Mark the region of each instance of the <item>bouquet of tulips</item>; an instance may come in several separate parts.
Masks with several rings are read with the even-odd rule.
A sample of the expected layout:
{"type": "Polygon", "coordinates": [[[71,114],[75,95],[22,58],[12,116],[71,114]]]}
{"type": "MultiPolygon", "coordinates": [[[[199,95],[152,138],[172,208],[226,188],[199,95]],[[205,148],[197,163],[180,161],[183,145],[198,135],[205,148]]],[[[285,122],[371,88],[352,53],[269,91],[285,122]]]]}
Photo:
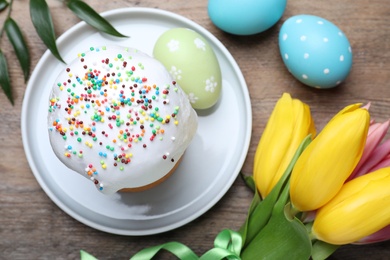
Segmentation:
{"type": "MultiPolygon", "coordinates": [[[[352,243],[360,244],[384,241],[390,238],[390,140],[383,141],[389,127],[389,122],[375,123],[370,118],[368,105],[353,104],[344,108],[331,119],[317,136],[309,106],[285,93],[276,104],[260,140],[255,155],[253,176],[244,176],[246,183],[255,191],[246,221],[239,231],[224,230],[218,234],[214,242],[214,247],[199,258],[189,247],[177,242],[171,242],[142,250],[131,258],[135,260],[151,259],[161,250],[166,250],[183,260],[252,259],[324,259],[331,255],[339,246],[352,243]]],[[[94,259],[96,258],[81,250],[81,259],[94,259]]]]}
{"type": "Polygon", "coordinates": [[[297,99],[292,99],[289,94],[284,94],[277,103],[256,150],[253,176],[255,185],[263,201],[259,202],[252,213],[248,217],[246,229],[246,239],[240,257],[244,259],[260,259],[264,258],[277,259],[325,259],[341,245],[353,243],[360,244],[378,242],[390,239],[390,140],[381,143],[389,127],[389,122],[375,123],[370,118],[368,106],[362,107],[360,103],[347,106],[334,116],[317,136],[309,107],[297,99]],[[268,200],[272,200],[273,208],[268,218],[259,226],[257,219],[261,219],[264,212],[268,210],[268,205],[263,206],[268,200]],[[258,207],[267,208],[258,211],[258,207]]]}

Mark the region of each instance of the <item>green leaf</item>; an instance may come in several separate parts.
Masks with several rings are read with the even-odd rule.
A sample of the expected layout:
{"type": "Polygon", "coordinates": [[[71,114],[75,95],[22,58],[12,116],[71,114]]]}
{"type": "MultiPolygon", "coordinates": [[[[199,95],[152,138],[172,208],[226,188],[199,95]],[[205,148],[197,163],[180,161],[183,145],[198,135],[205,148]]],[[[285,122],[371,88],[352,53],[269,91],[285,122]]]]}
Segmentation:
{"type": "Polygon", "coordinates": [[[97,260],[97,258],[96,258],[87,252],[83,250],[80,250],[80,259],[83,260],[97,260]]]}
{"type": "Polygon", "coordinates": [[[7,8],[9,4],[8,2],[4,0],[0,0],[0,12],[7,8]]]}
{"type": "MultiPolygon", "coordinates": [[[[241,234],[243,242],[243,246],[247,244],[247,241],[249,241],[253,238],[255,234],[254,230],[259,230],[261,226],[263,226],[263,221],[265,223],[268,219],[268,218],[267,214],[261,214],[263,215],[265,219],[261,220],[262,219],[257,219],[257,221],[250,221],[250,217],[257,214],[254,214],[255,209],[257,212],[262,211],[258,209],[258,205],[262,202],[260,195],[256,188],[254,190],[254,195],[251,202],[248,212],[247,218],[243,226],[240,228],[239,233],[241,234]],[[253,231],[251,232],[247,231],[249,230],[253,231]],[[255,227],[257,226],[258,228],[255,227]]],[[[250,184],[252,181],[255,186],[253,176],[247,176],[245,181],[248,181],[250,184]]],[[[268,206],[263,203],[262,208],[268,208],[266,207],[268,206]]],[[[270,208],[272,208],[272,205],[269,205],[270,208]]]]}
{"type": "Polygon", "coordinates": [[[45,0],[30,0],[30,14],[32,22],[40,38],[46,46],[57,59],[64,63],[65,63],[62,58],[57,48],[56,42],[56,38],[53,24],[52,19],[49,8],[45,0]]]}
{"type": "Polygon", "coordinates": [[[10,83],[10,79],[6,59],[2,51],[0,49],[0,84],[4,92],[11,103],[13,106],[14,104],[12,92],[12,91],[10,83]]]}
{"type": "MultiPolygon", "coordinates": [[[[239,231],[243,238],[244,244],[244,249],[252,240],[263,228],[268,222],[271,216],[273,208],[279,197],[285,184],[288,179],[291,172],[298,158],[303,151],[308,145],[311,141],[311,137],[309,134],[302,142],[298,148],[294,156],[283,175],[267,197],[250,208],[254,207],[249,213],[246,221],[239,231]]],[[[259,200],[255,194],[254,200],[259,200]]]]}
{"type": "Polygon", "coordinates": [[[67,0],[67,5],[70,10],[82,20],[84,21],[91,26],[100,31],[116,37],[128,37],[118,32],[108,21],[101,16],[87,4],[85,2],[78,0],[69,0],[68,2],[67,0]]]}
{"type": "Polygon", "coordinates": [[[240,175],[244,181],[247,186],[254,192],[255,192],[256,188],[255,182],[254,181],[253,176],[250,176],[246,175],[242,172],[240,172],[240,175]]]}
{"type": "Polygon", "coordinates": [[[6,20],[6,21],[4,25],[6,33],[14,49],[19,62],[24,74],[25,83],[26,82],[28,78],[30,69],[30,59],[29,50],[24,38],[19,27],[15,21],[10,17],[6,20]]]}
{"type": "Polygon", "coordinates": [[[337,250],[340,246],[341,245],[335,245],[326,243],[326,242],[321,241],[317,241],[313,244],[312,251],[312,259],[315,260],[322,260],[326,259],[337,250]]]}
{"type": "Polygon", "coordinates": [[[269,221],[266,225],[256,236],[243,252],[241,256],[243,260],[250,259],[283,259],[298,260],[309,259],[311,254],[312,246],[310,238],[305,226],[303,224],[297,217],[291,217],[290,213],[285,213],[287,207],[285,206],[288,200],[289,192],[289,185],[286,185],[280,197],[273,208],[271,217],[269,221]]]}

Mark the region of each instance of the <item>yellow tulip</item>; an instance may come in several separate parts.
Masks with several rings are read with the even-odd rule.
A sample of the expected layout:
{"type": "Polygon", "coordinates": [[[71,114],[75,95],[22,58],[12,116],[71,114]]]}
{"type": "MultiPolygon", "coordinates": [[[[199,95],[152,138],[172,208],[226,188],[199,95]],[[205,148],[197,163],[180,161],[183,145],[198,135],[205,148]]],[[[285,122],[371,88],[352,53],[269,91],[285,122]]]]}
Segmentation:
{"type": "Polygon", "coordinates": [[[351,243],[370,235],[384,228],[390,224],[390,166],[365,175],[361,176],[346,183],[335,197],[323,207],[318,210],[312,229],[312,234],[318,239],[331,244],[340,245],[351,243]]]}
{"type": "Polygon", "coordinates": [[[268,195],[283,174],[286,169],[299,145],[307,135],[311,133],[314,138],[315,132],[314,123],[312,119],[309,106],[297,99],[293,99],[285,92],[276,104],[263,133],[261,137],[255,154],[254,165],[254,178],[258,190],[263,198],[268,195]]]}
{"type": "Polygon", "coordinates": [[[309,211],[317,209],[325,204],[336,195],[359,161],[362,155],[365,145],[370,119],[368,111],[364,108],[360,108],[360,104],[355,104],[345,108],[332,118],[315,139],[311,142],[298,159],[291,174],[290,193],[291,202],[296,209],[300,211],[309,211]]]}

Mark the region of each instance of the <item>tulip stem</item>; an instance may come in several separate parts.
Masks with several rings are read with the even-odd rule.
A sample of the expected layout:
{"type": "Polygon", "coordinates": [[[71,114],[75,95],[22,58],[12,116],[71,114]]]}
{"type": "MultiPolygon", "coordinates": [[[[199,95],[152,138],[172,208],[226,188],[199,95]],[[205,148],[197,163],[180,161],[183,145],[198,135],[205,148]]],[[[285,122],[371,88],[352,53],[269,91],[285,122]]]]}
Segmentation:
{"type": "Polygon", "coordinates": [[[306,224],[305,225],[309,238],[312,242],[313,243],[317,240],[316,236],[312,233],[312,230],[313,222],[310,222],[306,224]]]}
{"type": "Polygon", "coordinates": [[[297,214],[302,213],[296,209],[291,203],[292,202],[289,202],[285,205],[284,210],[284,211],[286,218],[292,221],[296,216],[297,214]]]}
{"type": "Polygon", "coordinates": [[[294,206],[291,202],[290,204],[290,212],[292,216],[296,216],[297,214],[302,213],[295,207],[294,206]]]}
{"type": "Polygon", "coordinates": [[[311,241],[313,242],[317,240],[317,239],[314,234],[310,231],[308,234],[311,241]]]}

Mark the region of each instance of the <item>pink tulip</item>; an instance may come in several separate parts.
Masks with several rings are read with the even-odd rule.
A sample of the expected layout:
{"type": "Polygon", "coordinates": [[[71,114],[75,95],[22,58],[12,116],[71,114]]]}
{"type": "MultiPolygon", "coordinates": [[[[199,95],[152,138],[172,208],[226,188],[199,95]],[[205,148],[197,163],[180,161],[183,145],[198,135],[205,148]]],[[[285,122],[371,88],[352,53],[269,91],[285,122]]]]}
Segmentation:
{"type": "Polygon", "coordinates": [[[377,169],[385,167],[390,166],[390,138],[382,143],[381,143],[387,132],[390,126],[390,121],[387,121],[383,123],[372,123],[369,128],[367,139],[363,154],[358,164],[355,169],[350,176],[347,181],[348,181],[357,177],[373,171],[377,169]]]}
{"type": "Polygon", "coordinates": [[[382,242],[390,239],[390,225],[389,225],[384,228],[376,232],[357,241],[353,243],[358,245],[375,243],[382,242]]]}
{"type": "MultiPolygon", "coordinates": [[[[355,169],[347,181],[382,168],[390,166],[390,139],[383,141],[390,126],[390,121],[387,121],[383,123],[372,123],[369,128],[365,149],[363,153],[362,157],[355,169]]],[[[368,236],[363,238],[353,244],[367,244],[380,242],[385,241],[390,239],[390,225],[368,236]]]]}

